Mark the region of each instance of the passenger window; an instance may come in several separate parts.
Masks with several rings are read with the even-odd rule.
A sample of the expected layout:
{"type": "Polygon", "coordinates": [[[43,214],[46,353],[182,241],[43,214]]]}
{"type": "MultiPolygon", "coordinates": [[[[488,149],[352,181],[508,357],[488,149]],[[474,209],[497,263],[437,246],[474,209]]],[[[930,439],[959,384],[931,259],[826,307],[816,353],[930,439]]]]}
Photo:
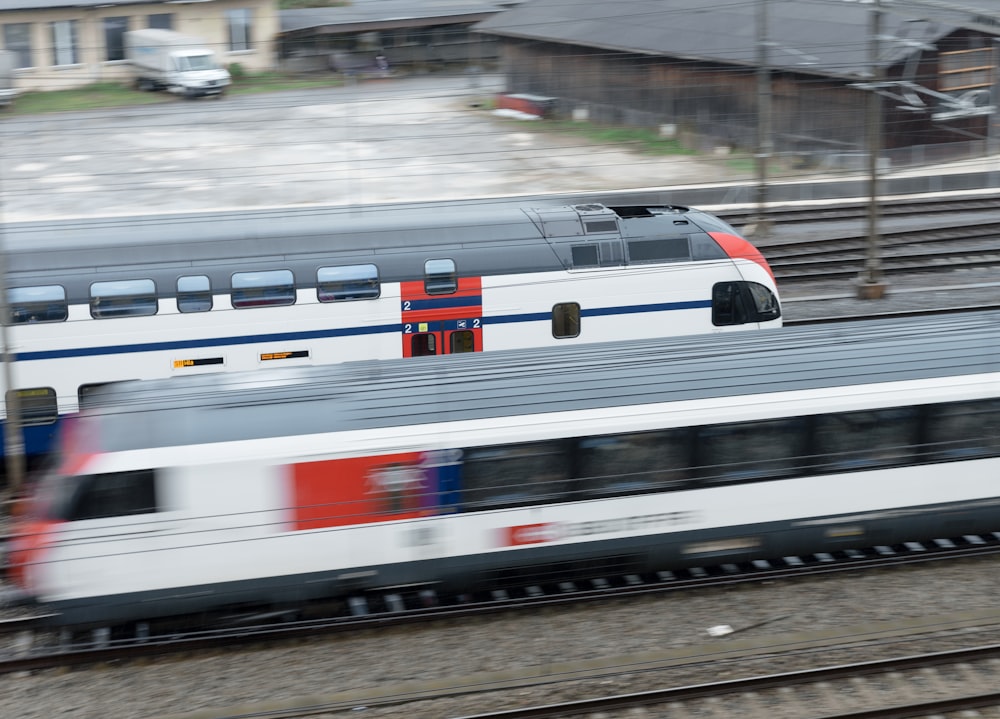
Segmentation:
{"type": "Polygon", "coordinates": [[[66,321],[68,314],[68,306],[64,287],[57,285],[11,288],[8,292],[8,300],[10,324],[53,322],[66,321]]]}
{"type": "Polygon", "coordinates": [[[933,458],[939,460],[1000,455],[1000,399],[990,399],[929,406],[926,427],[927,450],[933,458]]]}
{"type": "MultiPolygon", "coordinates": [[[[20,422],[22,426],[35,426],[53,424],[58,418],[58,409],[56,392],[53,388],[47,387],[23,389],[16,390],[19,403],[20,422]]],[[[7,391],[6,400],[9,406],[11,399],[12,391],[7,391]]]]}
{"type": "Polygon", "coordinates": [[[317,297],[320,302],[332,302],[365,299],[374,299],[380,297],[380,284],[377,267],[373,264],[351,266],[331,267],[322,267],[317,270],[317,297]]]}
{"type": "Polygon", "coordinates": [[[628,242],[629,262],[633,264],[638,263],[645,263],[679,261],[687,261],[691,259],[691,254],[687,236],[686,237],[666,238],[647,240],[632,240],[628,242]]]}
{"type": "Polygon", "coordinates": [[[578,303],[561,303],[553,306],[552,319],[552,333],[554,338],[571,338],[579,336],[581,330],[580,311],[580,307],[578,303]]]}
{"type": "Polygon", "coordinates": [[[421,333],[411,335],[411,351],[410,355],[414,357],[419,356],[427,356],[437,354],[436,343],[436,336],[431,333],[421,333]]]}
{"type": "Polygon", "coordinates": [[[806,453],[808,422],[802,418],[748,422],[703,427],[698,430],[695,443],[699,473],[702,480],[715,483],[726,483],[786,476],[798,470],[806,453]]]}
{"type": "Polygon", "coordinates": [[[842,471],[900,464],[911,461],[917,437],[918,416],[915,408],[907,407],[816,416],[815,443],[820,465],[816,469],[828,471],[842,471]]]}
{"type": "Polygon", "coordinates": [[[662,491],[682,487],[690,477],[691,449],[691,435],[689,429],[672,429],[661,431],[587,438],[580,441],[578,454],[579,472],[584,498],[657,490],[662,491]]]}
{"type": "Polygon", "coordinates": [[[457,273],[454,261],[450,259],[437,259],[425,261],[425,293],[430,295],[439,294],[451,294],[457,292],[457,273]]]}
{"type": "Polygon", "coordinates": [[[100,383],[91,383],[80,385],[78,388],[78,401],[81,409],[86,405],[97,390],[111,383],[106,382],[100,383]]]}
{"type": "Polygon", "coordinates": [[[451,354],[475,352],[474,341],[474,333],[470,330],[453,331],[450,336],[450,345],[449,350],[451,354]]]}
{"type": "Polygon", "coordinates": [[[570,470],[570,460],[564,444],[555,441],[470,449],[463,454],[463,503],[471,509],[483,509],[566,500],[570,470]]]}
{"type": "Polygon", "coordinates": [[[273,270],[268,271],[235,273],[232,277],[231,303],[234,308],[245,308],[279,306],[295,304],[294,274],[289,270],[273,270]]]}
{"type": "Polygon", "coordinates": [[[205,276],[184,276],[177,279],[177,293],[176,297],[178,310],[185,313],[192,312],[206,312],[212,309],[213,301],[209,278],[205,276]]]}
{"type": "Polygon", "coordinates": [[[72,521],[136,515],[157,512],[157,504],[154,469],[91,475],[81,477],[74,497],[69,506],[66,519],[72,521]]]}
{"type": "Polygon", "coordinates": [[[90,308],[91,316],[97,319],[154,315],[157,311],[156,283],[150,279],[101,282],[92,283],[90,290],[90,308]]]}

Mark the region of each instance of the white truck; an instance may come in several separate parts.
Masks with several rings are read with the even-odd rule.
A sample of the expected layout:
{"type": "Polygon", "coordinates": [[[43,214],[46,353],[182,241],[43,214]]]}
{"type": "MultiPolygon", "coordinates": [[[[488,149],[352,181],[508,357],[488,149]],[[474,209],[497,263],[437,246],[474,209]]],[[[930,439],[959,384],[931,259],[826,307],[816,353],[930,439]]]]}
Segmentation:
{"type": "Polygon", "coordinates": [[[0,50],[0,107],[10,105],[16,97],[19,91],[14,88],[14,73],[15,55],[12,51],[0,50]]]}
{"type": "Polygon", "coordinates": [[[187,97],[196,97],[210,95],[221,96],[231,83],[230,73],[217,63],[214,51],[202,40],[169,30],[157,29],[142,29],[124,33],[126,58],[134,69],[136,86],[141,90],[147,91],[163,89],[187,97]]]}

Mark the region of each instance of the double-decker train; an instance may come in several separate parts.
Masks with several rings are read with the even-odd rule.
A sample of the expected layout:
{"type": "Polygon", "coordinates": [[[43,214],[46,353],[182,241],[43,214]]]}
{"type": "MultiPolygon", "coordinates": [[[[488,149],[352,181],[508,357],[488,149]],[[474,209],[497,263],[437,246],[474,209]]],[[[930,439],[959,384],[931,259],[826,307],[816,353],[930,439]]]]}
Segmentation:
{"type": "Polygon", "coordinates": [[[527,575],[535,582],[727,563],[988,532],[1000,526],[1000,312],[981,312],[958,316],[876,320],[725,335],[385,361],[124,383],[98,390],[63,435],[57,465],[39,481],[20,520],[10,554],[14,578],[23,591],[73,626],[118,624],[195,612],[275,611],[319,599],[408,587],[491,588],[527,575]]]}
{"type": "Polygon", "coordinates": [[[82,398],[105,382],[251,369],[561,345],[773,327],[781,324],[777,288],[762,254],[724,222],[708,214],[678,206],[607,207],[596,204],[561,206],[459,202],[338,209],[289,209],[9,224],[5,230],[11,351],[15,354],[14,376],[29,453],[43,452],[52,440],[59,418],[76,411],[82,398]]]}

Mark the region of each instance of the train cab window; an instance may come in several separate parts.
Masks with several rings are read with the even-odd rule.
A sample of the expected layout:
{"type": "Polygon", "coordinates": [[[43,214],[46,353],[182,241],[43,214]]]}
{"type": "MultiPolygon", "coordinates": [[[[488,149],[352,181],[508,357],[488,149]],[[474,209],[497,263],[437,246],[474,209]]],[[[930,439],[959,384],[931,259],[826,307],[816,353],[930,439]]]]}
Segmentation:
{"type": "Polygon", "coordinates": [[[731,483],[785,476],[795,473],[802,465],[807,451],[808,421],[802,417],[785,419],[735,423],[702,427],[697,430],[696,450],[698,470],[701,480],[710,483],[731,483]]]}
{"type": "Polygon", "coordinates": [[[200,276],[184,276],[177,279],[177,293],[176,297],[178,310],[185,313],[190,312],[204,312],[212,310],[213,301],[209,277],[200,276]]]}
{"type": "MultiPolygon", "coordinates": [[[[42,387],[16,390],[19,406],[20,422],[22,426],[35,426],[53,424],[58,418],[57,396],[55,390],[49,387],[42,387]]],[[[9,407],[13,392],[8,390],[5,396],[9,407]]]]}
{"type": "Polygon", "coordinates": [[[1000,455],[1000,399],[989,399],[928,406],[925,433],[925,450],[934,460],[961,459],[1000,455]]]}
{"type": "Polygon", "coordinates": [[[420,333],[410,335],[411,349],[410,356],[427,356],[437,354],[436,339],[436,335],[432,333],[420,333]]]}
{"type": "Polygon", "coordinates": [[[914,449],[917,443],[918,413],[914,406],[876,410],[820,415],[815,418],[814,439],[817,456],[815,460],[818,470],[835,472],[903,464],[912,461],[914,449]]]}
{"type": "Polygon", "coordinates": [[[474,334],[471,330],[459,330],[451,333],[450,338],[449,350],[450,354],[469,353],[475,351],[474,334]]]}
{"type": "Polygon", "coordinates": [[[573,338],[580,335],[581,327],[580,305],[577,303],[559,303],[553,307],[552,316],[552,333],[554,338],[573,338]]]}
{"type": "Polygon", "coordinates": [[[233,274],[231,281],[231,301],[233,308],[248,308],[282,306],[294,304],[296,297],[293,274],[291,270],[272,270],[270,271],[242,272],[233,274]]]}
{"type": "Polygon", "coordinates": [[[157,512],[157,502],[154,470],[136,470],[130,471],[90,475],[79,477],[76,489],[67,508],[65,520],[74,521],[136,515],[157,512]]]}
{"type": "Polygon", "coordinates": [[[12,288],[8,290],[9,324],[53,322],[66,321],[68,314],[68,306],[64,287],[57,285],[12,288]]]}
{"type": "Polygon", "coordinates": [[[444,294],[454,294],[457,290],[457,273],[455,263],[452,259],[433,259],[425,262],[425,278],[424,282],[426,295],[444,294]]]}
{"type": "Polygon", "coordinates": [[[570,471],[569,455],[563,443],[552,441],[468,449],[463,454],[462,477],[462,502],[469,511],[504,507],[572,500],[568,495],[570,471]]]}
{"type": "Polygon", "coordinates": [[[780,309],[776,297],[770,289],[757,283],[749,282],[725,282],[715,284],[712,289],[712,321],[715,326],[736,325],[773,320],[780,316],[780,309]]]}
{"type": "Polygon", "coordinates": [[[682,237],[664,238],[645,240],[629,240],[628,245],[629,260],[630,264],[645,263],[685,261],[691,260],[691,253],[687,236],[682,237]]]}
{"type": "Polygon", "coordinates": [[[100,282],[93,283],[90,288],[90,312],[92,317],[99,319],[154,315],[158,311],[155,282],[150,279],[138,279],[100,282]]]}
{"type": "Polygon", "coordinates": [[[579,487],[583,494],[580,498],[639,493],[646,491],[666,491],[683,487],[690,477],[691,449],[691,434],[689,429],[671,429],[663,431],[593,437],[580,440],[577,454],[579,487]]]}
{"type": "Polygon", "coordinates": [[[366,299],[377,299],[380,295],[380,285],[378,269],[374,264],[333,267],[322,267],[317,270],[317,297],[320,302],[333,302],[366,299]]]}

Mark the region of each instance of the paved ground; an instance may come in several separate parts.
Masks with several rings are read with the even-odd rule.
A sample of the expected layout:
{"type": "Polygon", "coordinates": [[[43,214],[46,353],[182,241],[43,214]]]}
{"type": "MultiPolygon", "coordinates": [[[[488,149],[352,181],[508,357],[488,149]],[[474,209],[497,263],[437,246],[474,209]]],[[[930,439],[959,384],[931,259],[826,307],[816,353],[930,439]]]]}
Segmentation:
{"type": "Polygon", "coordinates": [[[481,106],[503,87],[498,75],[433,76],[366,81],[336,88],[188,101],[179,99],[161,105],[0,119],[0,202],[6,220],[303,204],[349,204],[617,189],[721,181],[738,175],[729,163],[645,156],[542,131],[531,122],[497,118],[481,106]]]}

